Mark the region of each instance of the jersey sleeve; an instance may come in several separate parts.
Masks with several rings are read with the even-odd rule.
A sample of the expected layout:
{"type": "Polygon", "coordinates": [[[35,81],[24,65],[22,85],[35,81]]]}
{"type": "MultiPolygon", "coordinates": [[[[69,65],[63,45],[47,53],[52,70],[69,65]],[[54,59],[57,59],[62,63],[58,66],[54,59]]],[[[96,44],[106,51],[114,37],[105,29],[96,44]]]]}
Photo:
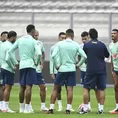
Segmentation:
{"type": "MultiPolygon", "coordinates": [[[[14,56],[15,51],[18,47],[18,41],[16,41],[9,50],[8,53],[8,58],[10,56],[11,59],[13,64],[16,65],[18,64],[18,62],[14,56]]],[[[6,60],[7,60],[7,59],[6,58],[6,60]]]]}
{"type": "Polygon", "coordinates": [[[42,52],[41,53],[41,48],[38,43],[33,44],[36,46],[34,46],[35,48],[35,55],[34,60],[36,65],[38,65],[40,63],[42,52]]]}
{"type": "Polygon", "coordinates": [[[108,58],[110,55],[108,50],[106,46],[104,44],[104,53],[106,58],[108,58]]]}
{"type": "MultiPolygon", "coordinates": [[[[8,55],[8,50],[5,57],[6,64],[7,63],[10,67],[10,68],[14,69],[14,65],[15,66],[12,61],[9,54],[8,55]]],[[[16,61],[17,61],[17,60],[16,59],[16,61]]]]}
{"type": "Polygon", "coordinates": [[[78,64],[76,65],[80,67],[85,61],[87,57],[84,51],[82,51],[84,50],[80,48],[82,47],[77,46],[77,50],[78,50],[77,54],[81,56],[81,58],[78,64]]]}
{"type": "Polygon", "coordinates": [[[42,52],[45,52],[44,44],[42,42],[42,52]]]}
{"type": "Polygon", "coordinates": [[[53,50],[51,48],[50,50],[50,67],[49,65],[50,69],[50,74],[54,74],[54,65],[52,55],[53,50]]]}
{"type": "Polygon", "coordinates": [[[59,45],[56,45],[51,55],[51,56],[53,59],[54,63],[54,67],[57,68],[60,66],[60,61],[61,63],[60,58],[60,52],[59,45]]]}

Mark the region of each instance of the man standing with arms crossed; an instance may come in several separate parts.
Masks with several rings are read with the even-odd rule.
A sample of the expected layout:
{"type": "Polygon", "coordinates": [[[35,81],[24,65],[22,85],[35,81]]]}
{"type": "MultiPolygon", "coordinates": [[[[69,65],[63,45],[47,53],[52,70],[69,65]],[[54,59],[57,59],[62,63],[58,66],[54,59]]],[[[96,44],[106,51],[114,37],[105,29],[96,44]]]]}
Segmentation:
{"type": "Polygon", "coordinates": [[[100,94],[98,94],[100,105],[100,106],[98,110],[98,114],[103,114],[104,112],[104,105],[105,97],[106,81],[106,65],[104,59],[109,57],[109,53],[104,43],[103,43],[97,39],[98,37],[98,33],[96,29],[93,28],[89,30],[89,35],[91,39],[88,43],[84,44],[84,47],[83,48],[87,56],[87,67],[86,74],[84,82],[84,110],[79,112],[81,113],[79,114],[84,114],[88,112],[89,93],[89,92],[91,89],[95,89],[97,86],[98,93],[100,94]]]}
{"type": "Polygon", "coordinates": [[[111,56],[111,69],[112,75],[114,82],[114,88],[115,94],[116,108],[113,110],[109,112],[112,114],[118,114],[118,29],[113,29],[112,32],[112,41],[114,42],[110,43],[109,48],[111,56]]]}
{"type": "Polygon", "coordinates": [[[18,112],[23,113],[32,113],[32,111],[30,109],[31,93],[33,83],[34,84],[36,84],[36,65],[39,63],[41,55],[41,49],[37,47],[37,43],[35,39],[33,38],[35,31],[35,26],[31,24],[27,26],[26,30],[28,34],[28,35],[22,37],[17,40],[9,51],[10,52],[8,52],[12,59],[13,60],[12,54],[17,48],[19,49],[20,61],[20,91],[19,95],[20,107],[20,111],[18,112]],[[35,61],[34,56],[36,52],[37,56],[37,58],[35,61]],[[24,95],[25,97],[25,107],[24,104],[24,95]]]}
{"type": "Polygon", "coordinates": [[[59,42],[54,50],[52,54],[53,62],[54,60],[54,65],[58,71],[58,73],[55,80],[54,84],[54,88],[50,99],[50,107],[48,112],[49,114],[53,114],[54,106],[58,93],[60,86],[64,85],[64,83],[67,87],[67,103],[66,114],[70,114],[70,110],[72,106],[73,92],[73,88],[76,84],[76,57],[78,54],[81,55],[81,59],[77,66],[80,66],[84,62],[86,58],[86,54],[84,52],[77,43],[73,41],[74,35],[74,33],[72,29],[68,29],[66,32],[66,40],[62,41],[59,42]],[[57,56],[59,56],[59,60],[58,61],[57,56]]]}

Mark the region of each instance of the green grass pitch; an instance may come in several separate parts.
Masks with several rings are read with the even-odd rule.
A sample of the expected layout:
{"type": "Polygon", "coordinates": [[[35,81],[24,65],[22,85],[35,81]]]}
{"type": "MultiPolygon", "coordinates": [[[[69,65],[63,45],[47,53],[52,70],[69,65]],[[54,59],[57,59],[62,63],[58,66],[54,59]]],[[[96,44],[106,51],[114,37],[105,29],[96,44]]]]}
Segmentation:
{"type": "MultiPolygon", "coordinates": [[[[96,113],[98,109],[96,108],[98,108],[95,96],[94,91],[91,91],[91,102],[92,112],[83,115],[77,114],[78,109],[77,111],[79,105],[83,102],[82,97],[83,99],[83,91],[82,87],[78,86],[77,85],[74,89],[73,103],[72,105],[75,112],[71,112],[71,114],[69,115],[65,114],[66,102],[66,92],[64,87],[63,86],[62,93],[63,106],[63,110],[62,112],[58,112],[57,110],[58,108],[57,103],[56,101],[55,107],[54,114],[45,114],[44,112],[40,111],[40,103],[39,90],[38,86],[33,86],[32,95],[32,105],[35,112],[34,114],[20,114],[19,111],[19,98],[18,100],[19,92],[19,85],[14,85],[11,94],[10,103],[10,107],[11,109],[16,111],[17,113],[12,114],[8,113],[4,113],[0,112],[0,118],[67,118],[65,117],[70,118],[101,118],[99,117],[108,118],[118,118],[118,115],[113,115],[109,114],[109,110],[111,110],[115,108],[115,105],[114,92],[113,88],[107,88],[106,91],[106,97],[104,109],[105,109],[105,113],[101,115],[96,114],[96,113]]],[[[50,97],[53,87],[54,86],[48,85],[47,86],[47,96],[46,103],[47,107],[49,107],[50,101],[50,97]]]]}

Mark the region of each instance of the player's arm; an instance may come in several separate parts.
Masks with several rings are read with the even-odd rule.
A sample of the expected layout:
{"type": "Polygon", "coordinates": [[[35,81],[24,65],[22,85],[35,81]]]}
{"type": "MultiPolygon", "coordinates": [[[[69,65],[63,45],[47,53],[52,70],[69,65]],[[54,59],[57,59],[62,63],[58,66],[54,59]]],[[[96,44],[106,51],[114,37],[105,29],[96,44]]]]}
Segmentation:
{"type": "Polygon", "coordinates": [[[114,79],[116,78],[116,73],[114,72],[113,61],[113,60],[111,55],[111,67],[112,79],[115,81],[114,79]]]}
{"type": "Polygon", "coordinates": [[[58,70],[61,65],[60,62],[61,62],[59,56],[60,58],[60,52],[58,44],[54,49],[51,56],[53,60],[54,64],[54,67],[58,70]]]}
{"type": "Polygon", "coordinates": [[[114,69],[113,64],[113,60],[111,55],[111,73],[114,69]]]}
{"type": "Polygon", "coordinates": [[[41,63],[41,65],[44,65],[45,57],[45,52],[43,50],[42,54],[41,63]]]}
{"type": "Polygon", "coordinates": [[[108,50],[106,46],[104,48],[104,53],[106,58],[109,58],[110,55],[108,50]]]}
{"type": "Polygon", "coordinates": [[[50,64],[49,62],[50,71],[51,79],[54,80],[55,79],[54,72],[54,64],[53,59],[51,55],[52,54],[52,50],[50,50],[50,64]]]}
{"type": "Polygon", "coordinates": [[[43,43],[42,44],[42,48],[41,52],[42,50],[41,62],[41,67],[43,70],[45,58],[45,51],[43,43]]]}
{"type": "Polygon", "coordinates": [[[34,58],[34,62],[36,66],[40,63],[42,54],[41,49],[39,46],[40,45],[35,44],[35,52],[36,58],[34,58]]]}
{"type": "Polygon", "coordinates": [[[8,51],[7,50],[6,57],[5,58],[6,62],[10,67],[11,68],[14,70],[14,66],[13,61],[12,63],[9,53],[8,55],[8,51]]]}
{"type": "MultiPolygon", "coordinates": [[[[16,59],[14,55],[15,51],[18,47],[18,41],[16,41],[9,50],[8,52],[8,56],[10,56],[11,62],[12,60],[12,62],[15,66],[18,65],[18,61],[16,59]]],[[[6,60],[7,62],[7,59],[6,60]]],[[[8,59],[9,59],[9,58],[8,58],[8,59]]]]}
{"type": "Polygon", "coordinates": [[[76,65],[80,67],[85,61],[87,57],[84,51],[83,52],[83,48],[82,50],[78,45],[78,55],[82,56],[81,57],[81,58],[78,64],[76,65]]]}

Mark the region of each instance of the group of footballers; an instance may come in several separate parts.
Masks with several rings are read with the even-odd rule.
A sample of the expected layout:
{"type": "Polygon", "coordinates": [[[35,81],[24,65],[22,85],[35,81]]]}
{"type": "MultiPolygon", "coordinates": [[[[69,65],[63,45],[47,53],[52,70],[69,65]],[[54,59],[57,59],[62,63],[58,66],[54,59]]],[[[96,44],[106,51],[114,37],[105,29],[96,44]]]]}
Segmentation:
{"type": "MultiPolygon", "coordinates": [[[[15,31],[5,32],[7,31],[1,33],[0,48],[0,110],[3,112],[15,113],[15,111],[11,110],[9,107],[10,92],[14,83],[14,77],[15,71],[18,67],[20,72],[20,77],[19,81],[20,85],[19,100],[19,113],[34,113],[31,103],[32,87],[33,84],[38,85],[40,89],[41,105],[41,110],[46,112],[48,114],[54,114],[54,107],[56,99],[58,98],[58,103],[59,107],[58,111],[62,111],[63,107],[62,108],[61,93],[61,86],[65,85],[66,90],[67,94],[67,101],[66,114],[70,114],[73,110],[72,106],[73,96],[73,87],[76,86],[76,71],[79,67],[80,70],[81,82],[83,84],[84,92],[83,96],[84,107],[78,112],[81,114],[85,114],[91,111],[90,98],[90,90],[93,89],[95,90],[96,98],[98,102],[98,114],[103,114],[104,112],[105,91],[106,87],[106,67],[104,59],[109,57],[109,53],[104,43],[98,40],[98,34],[97,30],[93,28],[89,30],[89,32],[84,31],[81,35],[83,44],[80,45],[74,41],[74,31],[71,29],[67,29],[65,33],[63,32],[59,33],[59,42],[52,46],[50,50],[50,74],[53,81],[54,79],[54,87],[51,95],[50,102],[50,106],[48,110],[45,103],[46,99],[46,91],[45,82],[42,75],[42,70],[44,65],[45,53],[43,43],[39,39],[39,34],[36,30],[34,25],[31,24],[26,27],[27,35],[21,37],[17,39],[17,34],[15,31]],[[19,49],[20,62],[17,61],[15,55],[15,51],[18,47],[18,51],[19,49]]],[[[111,68],[112,76],[114,81],[114,85],[116,104],[116,108],[109,112],[113,114],[118,114],[118,30],[113,28],[112,33],[112,43],[110,43],[109,49],[111,57],[111,63],[112,67],[111,68]]]]}

